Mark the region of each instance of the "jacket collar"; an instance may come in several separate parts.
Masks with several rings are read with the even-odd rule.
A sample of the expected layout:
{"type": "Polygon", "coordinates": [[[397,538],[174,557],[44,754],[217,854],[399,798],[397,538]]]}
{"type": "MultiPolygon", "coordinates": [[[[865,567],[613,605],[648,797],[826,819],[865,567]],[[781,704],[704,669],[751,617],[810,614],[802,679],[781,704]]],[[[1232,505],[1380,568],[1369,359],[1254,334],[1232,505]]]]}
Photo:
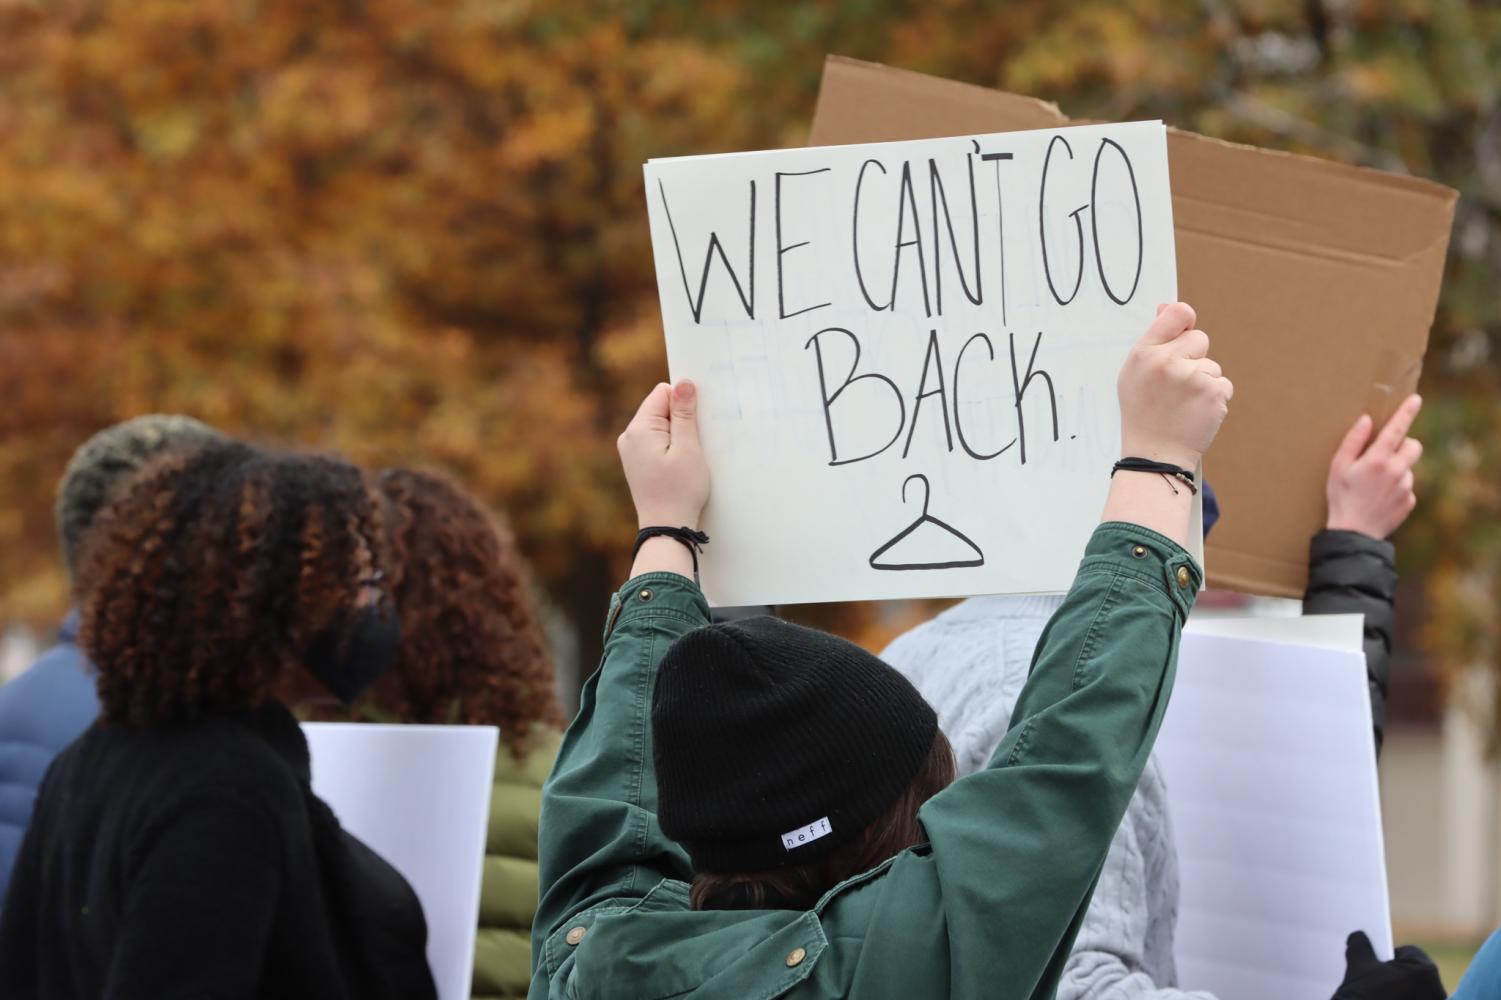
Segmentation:
{"type": "Polygon", "coordinates": [[[236,716],[236,720],[248,728],[284,759],[302,781],[310,782],[310,756],[307,742],[300,725],[294,715],[279,702],[273,699],[259,707],[236,716]]]}

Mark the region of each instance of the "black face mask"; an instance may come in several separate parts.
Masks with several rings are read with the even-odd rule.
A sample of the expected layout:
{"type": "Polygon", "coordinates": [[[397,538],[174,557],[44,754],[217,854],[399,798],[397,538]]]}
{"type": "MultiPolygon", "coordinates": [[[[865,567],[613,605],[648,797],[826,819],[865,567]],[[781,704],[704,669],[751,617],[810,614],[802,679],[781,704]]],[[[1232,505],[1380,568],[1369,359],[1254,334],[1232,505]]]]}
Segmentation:
{"type": "Polygon", "coordinates": [[[304,658],[306,668],[346,705],[352,705],[391,665],[398,651],[401,636],[400,621],[395,612],[373,604],[359,610],[345,634],[333,629],[326,630],[314,640],[304,658]]]}

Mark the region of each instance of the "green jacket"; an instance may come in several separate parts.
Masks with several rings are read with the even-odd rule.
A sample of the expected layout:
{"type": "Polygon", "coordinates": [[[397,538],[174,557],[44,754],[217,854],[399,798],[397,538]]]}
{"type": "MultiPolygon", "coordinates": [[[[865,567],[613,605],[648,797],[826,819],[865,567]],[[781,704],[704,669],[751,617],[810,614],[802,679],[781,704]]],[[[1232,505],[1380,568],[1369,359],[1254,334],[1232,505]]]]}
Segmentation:
{"type": "Polygon", "coordinates": [[[538,823],[542,786],[556,756],[562,734],[548,726],[529,733],[520,761],[503,745],[497,757],[491,801],[472,985],[475,1000],[509,1000],[526,996],[530,977],[530,934],[538,896],[538,823]]]}
{"type": "Polygon", "coordinates": [[[686,855],[658,826],[650,734],[651,693],[658,662],[675,638],[709,620],[705,601],[690,581],[674,574],[649,574],[630,581],[611,602],[602,667],[589,682],[542,796],[541,900],[533,930],[531,1000],[550,998],[863,998],[1051,998],[1111,840],[1149,756],[1171,690],[1180,630],[1199,586],[1200,572],[1190,556],[1170,540],[1134,525],[1110,523],[1096,530],[1068,598],[1045,631],[1008,733],[987,768],[957,782],[922,806],[920,818],[930,841],[832,889],[811,911],[690,911],[686,883],[693,876],[686,855]]]}

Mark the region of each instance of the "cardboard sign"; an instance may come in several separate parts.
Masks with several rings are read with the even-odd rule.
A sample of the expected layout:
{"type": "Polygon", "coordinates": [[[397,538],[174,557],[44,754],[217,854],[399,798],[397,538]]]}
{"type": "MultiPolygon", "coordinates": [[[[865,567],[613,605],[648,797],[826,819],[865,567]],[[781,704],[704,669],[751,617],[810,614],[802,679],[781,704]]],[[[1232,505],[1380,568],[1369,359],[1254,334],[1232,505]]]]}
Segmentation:
{"type": "Polygon", "coordinates": [[[739,605],[1067,590],[1108,490],[1108,471],[1120,452],[1115,384],[1121,361],[1162,303],[1176,299],[1176,272],[1164,129],[1160,123],[1133,123],[913,142],[652,160],[644,173],[672,378],[694,378],[700,389],[700,427],[714,482],[704,528],[714,541],[703,560],[703,587],[713,603],[739,605]]]}
{"type": "MultiPolygon", "coordinates": [[[[1324,526],[1326,468],[1338,442],[1363,410],[1381,422],[1416,385],[1437,301],[1457,191],[1423,180],[1229,143],[1169,128],[1169,151],[1181,297],[1194,305],[1237,392],[1228,419],[1208,457],[1206,472],[1224,511],[1207,549],[1210,585],[1269,595],[1300,597],[1305,586],[1309,538],[1324,526]]],[[[809,143],[824,146],[1054,127],[1070,122],[1054,104],[833,56],[827,63],[809,143]]]]}
{"type": "MultiPolygon", "coordinates": [[[[1317,645],[1265,641],[1187,630],[1183,636],[1175,689],[1156,747],[1166,781],[1180,869],[1180,901],[1176,937],[1178,979],[1182,989],[1210,991],[1219,1000],[1326,1000],[1344,977],[1344,943],[1350,931],[1365,930],[1380,957],[1391,958],[1392,947],[1379,794],[1364,657],[1358,650],[1329,648],[1327,635],[1316,638],[1317,645]]],[[[1285,636],[1289,623],[1278,621],[1273,628],[1285,636]]]]}
{"type": "Polygon", "coordinates": [[[310,748],[313,791],[330,806],[344,828],[386,860],[407,879],[421,902],[428,930],[427,956],[440,1000],[467,1000],[470,990],[498,729],[490,726],[452,726],[309,723],[302,725],[310,748]]]}

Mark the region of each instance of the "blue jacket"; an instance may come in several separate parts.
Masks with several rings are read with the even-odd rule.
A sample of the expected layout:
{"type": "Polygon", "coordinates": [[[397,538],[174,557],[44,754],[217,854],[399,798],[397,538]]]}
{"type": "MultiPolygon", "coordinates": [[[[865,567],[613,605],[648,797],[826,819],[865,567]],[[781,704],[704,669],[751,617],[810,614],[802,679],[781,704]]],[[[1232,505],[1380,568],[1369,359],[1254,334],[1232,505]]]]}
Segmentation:
{"type": "Polygon", "coordinates": [[[93,668],[75,642],[78,614],[70,611],[59,631],[59,642],[16,679],[0,687],[0,901],[4,898],[17,852],[31,817],[38,788],[54,757],[88,727],[100,712],[93,668]]]}

